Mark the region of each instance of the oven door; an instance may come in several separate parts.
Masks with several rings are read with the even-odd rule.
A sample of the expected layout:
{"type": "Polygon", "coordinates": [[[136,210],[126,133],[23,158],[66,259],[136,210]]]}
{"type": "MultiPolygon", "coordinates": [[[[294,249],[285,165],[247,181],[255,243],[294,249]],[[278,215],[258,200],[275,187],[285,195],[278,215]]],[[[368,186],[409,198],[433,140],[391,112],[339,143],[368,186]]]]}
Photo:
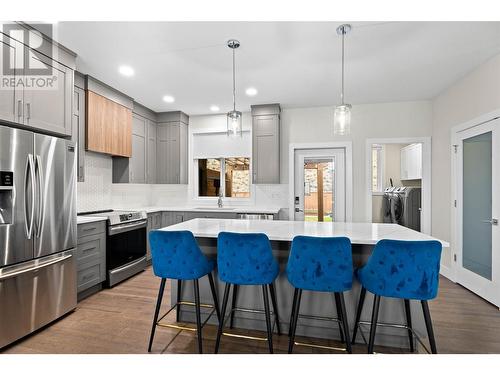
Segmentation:
{"type": "Polygon", "coordinates": [[[147,230],[147,219],[130,223],[117,225],[108,227],[106,258],[108,274],[108,285],[111,286],[141,271],[145,268],[146,264],[147,230]]]}

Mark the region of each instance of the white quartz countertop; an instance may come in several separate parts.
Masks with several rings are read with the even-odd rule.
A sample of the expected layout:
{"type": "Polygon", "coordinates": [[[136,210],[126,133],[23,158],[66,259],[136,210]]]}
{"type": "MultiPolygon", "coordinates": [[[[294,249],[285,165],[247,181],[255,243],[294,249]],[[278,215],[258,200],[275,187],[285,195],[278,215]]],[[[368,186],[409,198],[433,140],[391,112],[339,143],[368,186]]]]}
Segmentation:
{"type": "Polygon", "coordinates": [[[107,220],[107,217],[89,216],[77,216],[77,224],[83,224],[107,220]]]}
{"type": "Polygon", "coordinates": [[[295,236],[300,235],[324,237],[343,236],[348,237],[353,244],[360,244],[373,245],[383,239],[406,240],[439,240],[443,247],[449,247],[449,243],[396,224],[382,224],[339,222],[335,223],[327,222],[276,221],[254,220],[212,219],[204,218],[191,220],[160,229],[167,231],[186,230],[190,231],[197,237],[216,238],[220,232],[225,231],[243,233],[265,233],[270,240],[283,241],[291,241],[295,236]]]}
{"type": "Polygon", "coordinates": [[[233,213],[253,213],[272,214],[276,214],[280,211],[280,207],[271,207],[249,206],[226,206],[221,208],[210,206],[205,207],[201,205],[199,206],[188,205],[184,206],[151,206],[143,207],[127,208],[127,210],[136,211],[144,211],[147,213],[151,213],[163,211],[178,212],[210,212],[233,213]]]}

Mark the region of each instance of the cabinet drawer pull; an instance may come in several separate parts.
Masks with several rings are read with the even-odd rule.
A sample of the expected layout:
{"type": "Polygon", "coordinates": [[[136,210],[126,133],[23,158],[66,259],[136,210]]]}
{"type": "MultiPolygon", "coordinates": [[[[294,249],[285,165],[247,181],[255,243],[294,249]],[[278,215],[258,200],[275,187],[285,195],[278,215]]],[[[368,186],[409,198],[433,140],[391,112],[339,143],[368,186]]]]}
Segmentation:
{"type": "Polygon", "coordinates": [[[84,232],[86,232],[98,229],[95,227],[89,227],[91,228],[85,228],[81,230],[84,232]]]}
{"type": "Polygon", "coordinates": [[[95,275],[95,273],[91,273],[93,274],[84,275],[82,278],[82,281],[86,281],[94,277],[95,275]]]}
{"type": "Polygon", "coordinates": [[[29,120],[31,117],[31,105],[32,104],[28,103],[26,105],[27,110],[27,114],[26,118],[29,120]]]}
{"type": "Polygon", "coordinates": [[[97,246],[93,246],[93,247],[86,248],[81,251],[86,252],[93,250],[97,248],[97,246]]]}
{"type": "Polygon", "coordinates": [[[21,100],[18,100],[18,118],[20,119],[22,116],[23,109],[22,102],[21,100]]]}

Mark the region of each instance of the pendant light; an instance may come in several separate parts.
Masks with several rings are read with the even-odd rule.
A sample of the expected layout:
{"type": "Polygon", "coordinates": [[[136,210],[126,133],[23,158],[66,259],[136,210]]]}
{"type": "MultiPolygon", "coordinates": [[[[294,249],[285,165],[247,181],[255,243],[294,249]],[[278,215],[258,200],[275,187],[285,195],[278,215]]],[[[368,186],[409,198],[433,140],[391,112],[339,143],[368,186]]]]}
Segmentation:
{"type": "Polygon", "coordinates": [[[236,110],[235,82],[235,51],[240,45],[240,41],[232,39],[227,42],[227,46],[232,49],[233,85],[233,110],[227,113],[227,132],[228,136],[234,137],[238,136],[242,137],[242,113],[236,110]]]}
{"type": "Polygon", "coordinates": [[[351,29],[351,25],[347,24],[343,24],[336,29],[338,35],[341,35],[342,39],[342,68],[341,99],[341,104],[335,107],[334,116],[334,135],[345,135],[350,133],[351,111],[352,105],[344,103],[344,42],[345,36],[351,29]]]}

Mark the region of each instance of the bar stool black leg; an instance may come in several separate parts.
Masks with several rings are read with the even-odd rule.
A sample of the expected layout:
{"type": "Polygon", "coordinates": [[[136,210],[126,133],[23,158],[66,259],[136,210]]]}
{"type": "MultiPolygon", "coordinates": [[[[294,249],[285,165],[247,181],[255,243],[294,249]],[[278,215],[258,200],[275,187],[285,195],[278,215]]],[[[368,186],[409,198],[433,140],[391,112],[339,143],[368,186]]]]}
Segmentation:
{"type": "Polygon", "coordinates": [[[208,275],[211,291],[213,299],[214,307],[216,311],[217,319],[218,317],[218,322],[220,322],[220,312],[219,303],[216,290],[215,285],[212,274],[210,272],[208,275]]]}
{"type": "Polygon", "coordinates": [[[263,298],[264,302],[265,315],[266,319],[267,334],[269,350],[270,354],[273,354],[272,330],[272,328],[270,314],[269,298],[267,290],[267,285],[262,285],[263,298]]]}
{"type": "Polygon", "coordinates": [[[289,347],[288,352],[290,355],[293,351],[296,329],[299,316],[301,298],[302,294],[302,290],[296,288],[297,295],[296,300],[295,306],[294,307],[292,323],[291,325],[292,329],[289,341],[289,347]]]}
{"type": "Polygon", "coordinates": [[[355,323],[353,331],[352,344],[355,344],[356,337],[359,326],[360,319],[363,308],[365,298],[366,294],[366,290],[363,286],[361,289],[360,296],[357,308],[355,323]]]}
{"type": "Polygon", "coordinates": [[[347,352],[350,354],[352,353],[352,349],[349,330],[348,319],[346,311],[346,309],[344,297],[344,293],[336,293],[337,298],[339,299],[340,309],[340,314],[344,332],[345,336],[345,340],[347,352]]]}
{"type": "Polygon", "coordinates": [[[369,341],[368,348],[368,354],[373,354],[373,350],[374,344],[377,325],[378,317],[380,302],[380,296],[376,295],[374,295],[374,300],[372,313],[371,324],[369,341]]]}
{"type": "Polygon", "coordinates": [[[409,340],[410,352],[414,353],[414,343],[412,329],[411,311],[410,306],[410,301],[406,298],[404,301],[407,325],[409,329],[408,330],[408,336],[409,340]]]}
{"type": "Polygon", "coordinates": [[[298,293],[298,289],[296,288],[295,287],[294,292],[292,306],[289,323],[288,336],[291,337],[293,324],[294,314],[298,293]]]}
{"type": "Polygon", "coordinates": [[[340,301],[338,293],[334,293],[336,309],[337,313],[337,319],[339,319],[338,324],[340,334],[340,338],[342,343],[345,343],[344,332],[343,323],[342,325],[341,316],[341,310],[340,301]]]}
{"type": "Polygon", "coordinates": [[[221,313],[221,317],[219,321],[219,325],[217,335],[215,346],[215,350],[214,353],[217,354],[219,349],[221,337],[223,331],[224,325],[225,315],[231,284],[227,283],[226,283],[224,291],[222,307],[221,313]]]}
{"type": "Polygon", "coordinates": [[[201,314],[200,309],[199,283],[197,279],[195,279],[194,282],[195,307],[196,315],[197,332],[198,344],[198,351],[200,354],[203,352],[202,337],[201,314]]]}
{"type": "Polygon", "coordinates": [[[152,326],[149,343],[148,350],[148,352],[151,352],[152,345],[153,341],[159,313],[161,306],[162,299],[163,297],[166,280],[167,279],[163,278],[161,280],[157,301],[154,316],[152,326]]]}
{"type": "Polygon", "coordinates": [[[429,339],[432,354],[437,354],[437,349],[433,330],[431,317],[428,305],[428,303],[425,299],[421,301],[423,313],[429,339]]]}
{"type": "Polygon", "coordinates": [[[181,305],[180,304],[181,300],[182,282],[181,280],[177,280],[177,298],[176,317],[176,321],[179,322],[180,320],[180,309],[181,305]]]}
{"type": "Polygon", "coordinates": [[[280,325],[279,316],[278,312],[276,295],[274,285],[272,282],[270,285],[269,283],[269,289],[271,297],[271,299],[273,307],[273,311],[275,316],[275,320],[277,328],[277,331],[278,335],[281,335],[281,329],[280,325]]]}
{"type": "Polygon", "coordinates": [[[238,285],[234,283],[233,287],[232,300],[230,316],[230,328],[232,329],[233,327],[235,310],[236,306],[237,299],[238,285]]]}

